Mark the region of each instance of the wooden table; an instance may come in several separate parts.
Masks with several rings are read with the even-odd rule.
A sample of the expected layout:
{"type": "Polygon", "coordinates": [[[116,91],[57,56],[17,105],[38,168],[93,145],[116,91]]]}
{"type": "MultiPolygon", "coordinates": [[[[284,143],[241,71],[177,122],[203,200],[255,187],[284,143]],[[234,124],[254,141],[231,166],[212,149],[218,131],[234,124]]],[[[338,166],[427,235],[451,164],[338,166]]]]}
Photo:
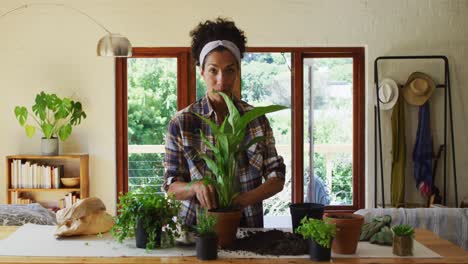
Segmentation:
{"type": "MultiPolygon", "coordinates": [[[[104,257],[24,257],[0,256],[0,263],[100,263],[98,264],[108,263],[185,263],[189,264],[194,263],[221,263],[225,264],[232,263],[260,263],[264,264],[277,263],[299,264],[304,263],[310,264],[314,262],[308,259],[286,259],[282,258],[264,259],[220,259],[213,261],[204,262],[199,260],[194,257],[104,257]]],[[[364,259],[355,258],[343,259],[345,258],[333,259],[333,263],[468,263],[468,252],[447,241],[442,239],[431,232],[423,229],[416,229],[415,235],[415,239],[444,258],[433,258],[429,259],[417,258],[362,258],[364,259]]],[[[4,239],[18,228],[16,227],[6,227],[0,226],[0,239],[4,239]]]]}

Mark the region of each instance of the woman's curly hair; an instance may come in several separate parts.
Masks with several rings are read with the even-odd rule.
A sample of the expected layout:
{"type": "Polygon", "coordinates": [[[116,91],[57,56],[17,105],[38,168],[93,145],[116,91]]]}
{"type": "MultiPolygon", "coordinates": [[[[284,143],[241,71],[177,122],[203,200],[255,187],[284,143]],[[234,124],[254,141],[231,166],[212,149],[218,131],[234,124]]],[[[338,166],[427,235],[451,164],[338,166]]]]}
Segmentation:
{"type": "MultiPolygon", "coordinates": [[[[190,32],[190,36],[192,39],[191,47],[192,51],[192,56],[196,64],[200,66],[199,56],[202,50],[206,43],[217,40],[228,40],[234,43],[239,49],[241,54],[241,58],[243,58],[243,54],[245,51],[247,39],[243,31],[236,27],[234,22],[225,18],[219,17],[213,21],[209,20],[200,23],[190,32]]],[[[216,50],[221,50],[226,49],[222,46],[215,49],[216,50]]]]}

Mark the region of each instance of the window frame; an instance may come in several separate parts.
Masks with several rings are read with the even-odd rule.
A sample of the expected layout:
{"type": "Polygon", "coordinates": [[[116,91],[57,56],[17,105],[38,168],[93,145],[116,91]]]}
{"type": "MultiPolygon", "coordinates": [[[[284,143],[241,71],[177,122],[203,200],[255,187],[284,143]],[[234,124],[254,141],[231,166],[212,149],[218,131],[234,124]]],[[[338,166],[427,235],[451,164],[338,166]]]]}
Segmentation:
{"type": "MultiPolygon", "coordinates": [[[[365,207],[365,78],[365,47],[312,47],[308,48],[296,47],[250,47],[245,51],[258,53],[279,52],[291,53],[291,99],[292,109],[291,113],[292,129],[292,179],[291,202],[296,203],[303,202],[304,196],[304,158],[303,139],[304,135],[303,118],[303,64],[305,58],[332,58],[349,57],[353,58],[353,188],[353,204],[344,206],[326,206],[326,212],[341,211],[352,212],[365,207]]],[[[116,163],[117,193],[128,191],[128,167],[127,100],[127,58],[116,58],[116,163]]],[[[189,47],[167,47],[163,48],[134,48],[132,58],[178,58],[177,75],[178,80],[177,95],[177,108],[181,109],[195,101],[196,95],[196,68],[192,59],[189,47]]],[[[235,95],[240,96],[240,81],[239,86],[235,88],[235,95]]]]}

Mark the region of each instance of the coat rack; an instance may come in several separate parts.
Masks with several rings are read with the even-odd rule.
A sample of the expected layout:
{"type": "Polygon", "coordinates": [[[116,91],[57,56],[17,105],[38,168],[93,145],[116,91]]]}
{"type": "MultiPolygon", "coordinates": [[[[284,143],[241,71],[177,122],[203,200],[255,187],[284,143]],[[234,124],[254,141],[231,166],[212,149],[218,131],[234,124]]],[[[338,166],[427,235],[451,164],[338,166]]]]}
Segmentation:
{"type": "MultiPolygon", "coordinates": [[[[457,178],[455,162],[456,160],[454,138],[453,119],[452,108],[450,84],[449,65],[447,57],[438,55],[431,55],[429,56],[384,56],[376,58],[374,62],[374,76],[376,95],[376,104],[374,107],[374,142],[376,142],[374,146],[374,196],[374,207],[377,208],[377,178],[378,180],[377,159],[379,154],[380,158],[381,193],[382,205],[385,209],[384,182],[382,148],[381,119],[380,114],[380,103],[378,97],[378,83],[379,85],[378,62],[382,60],[443,60],[444,64],[444,83],[436,85],[436,88],[445,88],[444,97],[444,146],[447,146],[447,115],[449,115],[450,123],[451,148],[453,157],[452,160],[455,194],[454,192],[455,206],[458,206],[457,178]],[[379,153],[377,152],[377,137],[378,135],[379,153]]],[[[445,206],[447,202],[446,198],[447,180],[447,151],[444,151],[444,164],[443,168],[444,174],[443,183],[443,203],[445,206]]]]}

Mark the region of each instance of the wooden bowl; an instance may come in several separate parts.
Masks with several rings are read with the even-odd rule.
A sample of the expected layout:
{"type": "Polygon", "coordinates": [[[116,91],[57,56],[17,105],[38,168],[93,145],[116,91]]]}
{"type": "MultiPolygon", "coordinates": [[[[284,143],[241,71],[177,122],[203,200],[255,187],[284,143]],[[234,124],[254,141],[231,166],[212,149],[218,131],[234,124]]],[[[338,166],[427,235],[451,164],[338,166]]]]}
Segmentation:
{"type": "Polygon", "coordinates": [[[61,183],[66,187],[74,187],[79,185],[80,183],[80,178],[78,177],[72,177],[70,178],[61,178],[61,183]]]}

